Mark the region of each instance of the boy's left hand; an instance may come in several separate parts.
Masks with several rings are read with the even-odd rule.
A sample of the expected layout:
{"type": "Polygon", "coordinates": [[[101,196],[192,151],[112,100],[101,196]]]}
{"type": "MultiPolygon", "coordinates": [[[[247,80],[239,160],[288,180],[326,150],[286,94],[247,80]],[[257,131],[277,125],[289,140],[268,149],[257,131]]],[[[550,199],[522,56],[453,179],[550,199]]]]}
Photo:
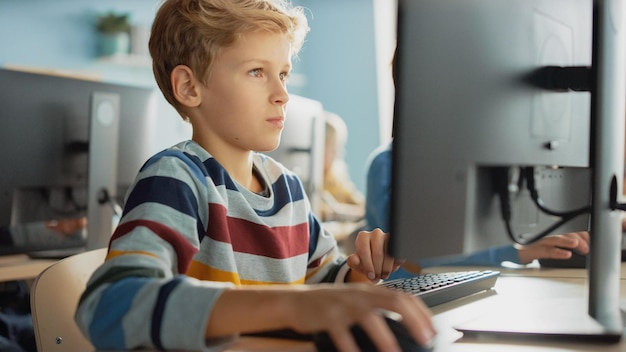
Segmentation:
{"type": "Polygon", "coordinates": [[[376,282],[388,278],[390,274],[398,269],[402,265],[403,261],[397,260],[387,254],[388,235],[378,228],[372,231],[362,231],[358,233],[355,242],[355,253],[349,256],[347,260],[348,265],[351,269],[364,275],[372,282],[376,282]]]}

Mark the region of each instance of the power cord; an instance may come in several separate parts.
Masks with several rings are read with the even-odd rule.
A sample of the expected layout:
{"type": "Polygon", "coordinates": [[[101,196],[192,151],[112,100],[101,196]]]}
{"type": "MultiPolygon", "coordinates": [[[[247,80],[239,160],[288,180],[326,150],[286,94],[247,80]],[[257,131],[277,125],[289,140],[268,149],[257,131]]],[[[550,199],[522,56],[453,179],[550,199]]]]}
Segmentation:
{"type": "Polygon", "coordinates": [[[534,235],[529,238],[522,240],[520,236],[516,235],[511,224],[512,213],[511,208],[509,182],[509,176],[511,171],[509,167],[497,167],[493,169],[493,183],[495,190],[499,197],[501,208],[501,215],[506,227],[507,233],[511,240],[519,244],[524,245],[530,244],[548,235],[561,226],[576,217],[591,212],[591,207],[587,206],[571,211],[557,211],[546,207],[539,195],[535,185],[534,172],[534,167],[525,167],[521,168],[518,184],[519,188],[525,183],[529,191],[534,204],[543,212],[549,215],[559,217],[560,219],[539,233],[534,235]]]}

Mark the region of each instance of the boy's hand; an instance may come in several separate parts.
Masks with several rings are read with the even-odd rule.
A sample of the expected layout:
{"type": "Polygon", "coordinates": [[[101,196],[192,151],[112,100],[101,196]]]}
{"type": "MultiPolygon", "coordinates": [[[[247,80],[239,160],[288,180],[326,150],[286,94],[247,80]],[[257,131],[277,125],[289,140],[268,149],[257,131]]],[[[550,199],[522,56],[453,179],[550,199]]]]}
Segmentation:
{"type": "Polygon", "coordinates": [[[350,331],[352,325],[359,324],[369,336],[379,351],[388,350],[399,351],[400,347],[392,332],[384,321],[381,311],[394,312],[402,316],[402,322],[415,340],[419,343],[426,346],[430,345],[436,333],[431,317],[431,312],[421,300],[417,297],[386,288],[367,284],[362,284],[336,285],[309,285],[294,294],[284,294],[281,301],[289,307],[284,311],[293,312],[292,318],[288,325],[297,331],[302,333],[327,331],[339,351],[358,351],[358,346],[350,331]]]}
{"type": "MultiPolygon", "coordinates": [[[[385,279],[389,277],[390,273],[397,270],[403,262],[395,259],[387,254],[387,249],[388,235],[378,228],[372,231],[363,231],[359,232],[355,241],[355,253],[348,257],[347,262],[351,269],[364,275],[369,280],[373,282],[377,282],[385,279]]],[[[348,281],[352,281],[350,278],[348,281]]]]}
{"type": "Polygon", "coordinates": [[[519,247],[519,256],[521,264],[527,264],[536,259],[569,259],[572,254],[572,250],[584,255],[589,252],[589,232],[573,232],[564,234],[547,236],[531,244],[519,247]]]}

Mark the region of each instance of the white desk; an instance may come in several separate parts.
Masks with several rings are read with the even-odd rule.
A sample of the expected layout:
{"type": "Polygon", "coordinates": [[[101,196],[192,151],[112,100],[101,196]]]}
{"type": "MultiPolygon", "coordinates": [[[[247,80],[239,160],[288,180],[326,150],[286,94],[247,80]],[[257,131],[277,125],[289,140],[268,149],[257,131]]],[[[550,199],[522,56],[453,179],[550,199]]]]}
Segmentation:
{"type": "Polygon", "coordinates": [[[58,260],[52,259],[33,259],[26,255],[18,254],[19,255],[0,256],[0,282],[18,280],[24,280],[33,279],[41,272],[49,266],[58,260]]]}
{"type": "MultiPolygon", "coordinates": [[[[515,319],[516,314],[529,316],[539,321],[553,318],[553,313],[558,315],[569,314],[586,316],[587,274],[585,269],[534,269],[501,269],[502,275],[498,280],[494,291],[481,293],[455,301],[433,307],[433,319],[438,332],[435,351],[452,352],[495,352],[540,351],[544,352],[583,351],[626,351],[626,336],[618,343],[588,343],[532,339],[507,339],[492,337],[466,338],[453,327],[471,320],[502,313],[506,320],[515,319]],[[552,308],[550,302],[580,302],[580,306],[572,305],[574,310],[560,311],[552,308]]],[[[313,344],[308,342],[255,338],[243,338],[227,350],[231,352],[238,351],[315,351],[313,344]]],[[[622,264],[621,294],[622,298],[622,310],[626,310],[626,265],[622,264]]],[[[446,271],[472,269],[476,268],[448,268],[429,269],[428,271],[446,271]]]]}

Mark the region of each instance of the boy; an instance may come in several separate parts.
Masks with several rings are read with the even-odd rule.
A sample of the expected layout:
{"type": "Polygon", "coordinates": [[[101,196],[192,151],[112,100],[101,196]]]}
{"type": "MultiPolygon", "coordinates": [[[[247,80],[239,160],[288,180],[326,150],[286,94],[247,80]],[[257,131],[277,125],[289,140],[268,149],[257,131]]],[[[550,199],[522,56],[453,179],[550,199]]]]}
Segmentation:
{"type": "Polygon", "coordinates": [[[278,147],[288,95],[285,87],[293,56],[298,52],[308,28],[302,10],[279,0],[166,0],[156,14],[149,45],[156,79],[165,97],[193,127],[192,138],[154,156],[144,165],[128,195],[120,224],[111,238],[107,260],[91,277],[75,315],[78,324],[97,349],[130,349],[143,346],[164,349],[220,349],[239,334],[289,328],[304,334],[327,330],[340,351],[358,350],[348,328],[360,323],[381,350],[398,350],[398,345],[379,312],[385,310],[397,312],[418,343],[427,344],[435,334],[427,309],[418,298],[377,287],[368,282],[385,278],[400,264],[385,255],[386,235],[380,231],[362,232],[356,239],[357,253],[341,259],[333,236],[323,230],[312,212],[299,180],[277,162],[255,151],[268,151],[278,147]],[[301,285],[303,283],[367,281],[361,284],[301,285]]]}

